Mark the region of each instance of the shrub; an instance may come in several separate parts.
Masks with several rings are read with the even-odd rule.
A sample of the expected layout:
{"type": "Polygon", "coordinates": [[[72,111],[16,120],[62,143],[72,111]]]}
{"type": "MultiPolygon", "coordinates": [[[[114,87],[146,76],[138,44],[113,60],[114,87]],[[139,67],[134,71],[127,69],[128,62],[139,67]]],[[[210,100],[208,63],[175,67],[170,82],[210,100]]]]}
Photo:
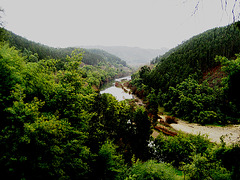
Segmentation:
{"type": "Polygon", "coordinates": [[[129,179],[139,180],[143,180],[141,179],[148,180],[153,180],[151,179],[158,180],[174,180],[177,178],[176,171],[172,166],[164,163],[157,163],[156,161],[150,160],[143,163],[138,161],[126,172],[124,177],[118,178],[120,179],[131,180],[129,179]]]}
{"type": "Polygon", "coordinates": [[[169,136],[165,136],[161,134],[156,138],[154,142],[155,144],[154,149],[155,147],[154,152],[155,158],[159,160],[160,161],[171,163],[175,166],[179,166],[182,162],[187,163],[193,162],[192,161],[192,156],[191,158],[192,153],[203,153],[211,146],[210,142],[206,137],[201,135],[197,135],[185,134],[180,132],[179,134],[173,137],[169,136]]]}
{"type": "Polygon", "coordinates": [[[211,160],[213,159],[209,159],[209,157],[199,155],[201,154],[196,154],[198,155],[193,156],[193,162],[190,164],[184,166],[184,169],[187,175],[192,179],[200,180],[205,179],[209,179],[220,180],[224,179],[225,180],[231,179],[231,173],[225,168],[221,166],[220,162],[212,161],[211,160]]]}

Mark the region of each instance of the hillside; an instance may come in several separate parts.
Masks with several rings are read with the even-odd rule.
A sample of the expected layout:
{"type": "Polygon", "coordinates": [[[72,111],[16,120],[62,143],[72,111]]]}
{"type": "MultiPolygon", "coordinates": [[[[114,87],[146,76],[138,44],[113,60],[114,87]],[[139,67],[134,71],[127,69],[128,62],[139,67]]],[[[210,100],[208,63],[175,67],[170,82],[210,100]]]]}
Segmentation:
{"type": "Polygon", "coordinates": [[[152,69],[146,66],[142,67],[140,71],[132,76],[132,85],[137,87],[138,90],[142,89],[142,93],[151,102],[156,109],[157,105],[164,106],[165,110],[176,116],[192,122],[197,122],[202,124],[211,123],[217,123],[221,124],[230,123],[238,123],[240,118],[239,93],[240,88],[238,86],[239,80],[239,55],[235,55],[240,52],[240,32],[237,26],[235,24],[224,27],[215,28],[193,37],[175,48],[160,56],[151,61],[156,66],[152,69]]]}
{"type": "Polygon", "coordinates": [[[1,28],[6,34],[5,38],[9,45],[20,51],[21,55],[25,58],[27,62],[37,63],[43,60],[47,61],[50,59],[54,59],[54,63],[58,71],[59,70],[66,70],[66,64],[68,64],[69,59],[74,58],[80,58],[81,62],[80,64],[82,76],[86,79],[86,82],[96,89],[100,88],[104,83],[108,82],[113,79],[129,75],[132,73],[132,69],[128,67],[125,61],[121,60],[120,58],[105,51],[96,49],[83,49],[71,47],[67,48],[55,48],[47,46],[42,44],[27,40],[27,39],[6,30],[1,28]]]}
{"type": "Polygon", "coordinates": [[[147,64],[149,64],[150,60],[157,56],[164,54],[168,49],[167,48],[155,49],[145,49],[136,47],[118,46],[80,46],[88,49],[92,49],[98,48],[96,49],[101,49],[115,55],[119,57],[123,60],[127,62],[127,64],[131,65],[132,66],[139,66],[147,64]]]}
{"type": "MultiPolygon", "coordinates": [[[[68,54],[69,56],[73,50],[77,48],[76,47],[62,48],[57,48],[49,47],[45,45],[31,41],[27,40],[27,39],[15,34],[11,32],[9,32],[9,42],[11,46],[14,46],[21,51],[27,53],[27,51],[33,53],[37,53],[39,58],[40,59],[44,59],[48,58],[59,59],[64,60],[68,54]]],[[[118,57],[107,52],[102,50],[82,49],[80,50],[85,52],[82,60],[85,64],[92,65],[96,65],[100,62],[107,62],[115,66],[117,65],[121,65],[126,66],[126,62],[122,60],[118,57]]]]}
{"type": "Polygon", "coordinates": [[[240,47],[240,32],[235,26],[231,25],[225,27],[217,28],[207,31],[192,38],[161,56],[154,59],[152,63],[156,64],[156,68],[151,71],[151,77],[158,77],[157,82],[159,83],[155,83],[154,88],[157,89],[161,88],[164,92],[171,86],[175,86],[181,82],[185,79],[191,74],[197,73],[200,79],[206,71],[220,64],[214,60],[216,55],[223,56],[230,58],[234,58],[236,53],[239,53],[240,47]]]}

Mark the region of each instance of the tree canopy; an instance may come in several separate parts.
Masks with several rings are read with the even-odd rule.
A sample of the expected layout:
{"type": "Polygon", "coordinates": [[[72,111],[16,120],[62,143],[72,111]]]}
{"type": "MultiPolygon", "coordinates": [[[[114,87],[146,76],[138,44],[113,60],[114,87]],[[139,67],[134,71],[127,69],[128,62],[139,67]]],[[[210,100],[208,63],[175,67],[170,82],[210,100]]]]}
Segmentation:
{"type": "Polygon", "coordinates": [[[157,97],[155,101],[161,106],[163,106],[174,115],[182,118],[186,120],[202,123],[220,123],[238,122],[239,114],[239,109],[237,87],[238,75],[238,68],[229,64],[238,64],[238,54],[240,47],[240,32],[237,25],[237,23],[225,27],[215,28],[193,37],[175,48],[172,49],[163,55],[152,60],[152,64],[156,66],[152,68],[145,66],[140,69],[138,73],[132,76],[132,85],[144,91],[146,97],[151,94],[152,88],[157,97]],[[229,58],[225,62],[220,56],[229,58]],[[227,69],[232,67],[231,72],[227,69]]]}

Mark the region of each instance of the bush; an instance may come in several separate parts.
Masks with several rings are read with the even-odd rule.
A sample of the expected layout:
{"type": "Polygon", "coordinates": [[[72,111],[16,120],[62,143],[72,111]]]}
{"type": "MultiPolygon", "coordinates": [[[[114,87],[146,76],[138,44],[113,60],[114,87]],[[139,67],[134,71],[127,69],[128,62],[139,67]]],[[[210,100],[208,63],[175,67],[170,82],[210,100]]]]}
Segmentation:
{"type": "Polygon", "coordinates": [[[99,151],[97,161],[97,166],[96,170],[97,172],[96,177],[98,177],[101,179],[114,179],[117,174],[122,172],[122,171],[124,167],[124,162],[121,155],[118,155],[116,151],[116,146],[111,142],[106,141],[105,144],[103,144],[99,151]]]}
{"type": "Polygon", "coordinates": [[[191,122],[195,122],[203,124],[220,122],[220,116],[216,113],[218,110],[218,104],[217,98],[218,94],[221,94],[220,91],[214,90],[208,86],[207,82],[204,82],[200,85],[194,76],[189,76],[189,78],[184,80],[183,82],[179,84],[175,87],[170,87],[168,93],[160,94],[158,95],[162,100],[163,105],[167,111],[176,116],[184,119],[191,122]]]}
{"type": "Polygon", "coordinates": [[[220,180],[224,179],[225,180],[230,180],[231,178],[231,173],[225,168],[221,166],[220,162],[212,161],[208,158],[210,157],[202,156],[200,154],[193,156],[193,161],[192,163],[185,166],[184,165],[184,169],[187,175],[188,176],[192,179],[200,180],[205,179],[209,179],[220,180]]]}
{"type": "Polygon", "coordinates": [[[199,123],[203,124],[214,123],[212,122],[217,122],[218,116],[216,112],[212,111],[202,111],[199,113],[198,120],[199,118],[199,123]]]}
{"type": "Polygon", "coordinates": [[[175,166],[179,166],[182,162],[187,163],[193,162],[192,161],[192,156],[191,158],[192,153],[203,153],[211,146],[210,142],[205,136],[199,135],[195,135],[180,133],[178,133],[178,135],[173,137],[169,136],[165,136],[161,134],[155,139],[154,144],[155,142],[154,150],[154,154],[156,159],[160,161],[171,163],[175,166]]]}
{"type": "Polygon", "coordinates": [[[143,163],[138,161],[124,174],[126,175],[118,179],[133,180],[153,180],[151,179],[158,180],[174,180],[177,178],[176,171],[172,166],[164,163],[157,163],[156,161],[150,160],[143,163]]]}
{"type": "Polygon", "coordinates": [[[226,146],[224,142],[222,141],[221,147],[215,150],[214,154],[215,152],[216,159],[222,160],[221,161],[225,168],[232,172],[232,179],[236,179],[236,180],[240,179],[240,155],[239,157],[240,151],[240,144],[234,144],[230,146],[226,146]]]}

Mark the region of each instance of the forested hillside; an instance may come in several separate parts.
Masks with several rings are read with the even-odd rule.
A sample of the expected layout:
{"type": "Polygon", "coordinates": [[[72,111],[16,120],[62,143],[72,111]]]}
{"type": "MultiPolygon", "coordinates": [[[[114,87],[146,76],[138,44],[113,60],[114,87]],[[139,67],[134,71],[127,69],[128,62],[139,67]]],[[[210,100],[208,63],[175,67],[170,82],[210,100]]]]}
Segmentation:
{"type": "Polygon", "coordinates": [[[236,58],[235,54],[239,53],[240,45],[240,33],[236,26],[229,25],[225,27],[217,28],[207,31],[190,39],[173,49],[161,56],[152,60],[152,63],[157,65],[151,75],[158,77],[158,83],[155,84],[157,89],[166,89],[170,86],[174,86],[185,79],[191,74],[196,73],[200,77],[211,68],[215,67],[220,64],[214,60],[216,55],[223,56],[231,59],[236,58]],[[162,73],[159,77],[157,73],[162,73]]]}
{"type": "MultiPolygon", "coordinates": [[[[69,56],[73,50],[77,48],[73,47],[65,48],[58,48],[48,47],[48,46],[33,42],[26,39],[11,32],[7,32],[9,33],[9,42],[10,44],[23,52],[28,53],[37,53],[40,60],[41,59],[50,58],[64,60],[68,54],[69,56]]],[[[96,50],[88,49],[80,49],[85,52],[84,53],[83,62],[89,65],[96,65],[100,62],[108,62],[112,64],[113,65],[121,64],[126,67],[126,62],[115,56],[104,51],[95,49],[96,50]]]]}
{"type": "Polygon", "coordinates": [[[24,57],[26,57],[27,61],[32,62],[37,62],[43,59],[56,59],[56,68],[59,70],[64,68],[66,62],[66,57],[71,55],[71,54],[75,49],[75,53],[79,53],[83,54],[83,57],[81,66],[83,66],[83,76],[88,79],[89,83],[94,86],[98,88],[104,83],[116,78],[128,75],[133,71],[127,66],[126,62],[117,57],[102,50],[94,49],[81,49],[72,47],[66,48],[55,48],[40,44],[26,39],[13,33],[4,30],[6,35],[5,38],[11,46],[13,46],[21,52],[24,57]]]}
{"type": "Polygon", "coordinates": [[[209,30],[190,39],[163,55],[152,60],[152,62],[156,66],[152,69],[146,66],[141,68],[141,70],[136,74],[132,76],[133,80],[132,84],[145,91],[145,97],[152,92],[156,95],[157,99],[155,100],[160,106],[164,106],[166,110],[176,116],[181,117],[189,121],[204,123],[220,123],[239,122],[240,115],[239,112],[239,99],[237,83],[239,82],[239,58],[236,54],[240,52],[240,31],[236,25],[230,25],[225,27],[217,28],[209,30]]]}

